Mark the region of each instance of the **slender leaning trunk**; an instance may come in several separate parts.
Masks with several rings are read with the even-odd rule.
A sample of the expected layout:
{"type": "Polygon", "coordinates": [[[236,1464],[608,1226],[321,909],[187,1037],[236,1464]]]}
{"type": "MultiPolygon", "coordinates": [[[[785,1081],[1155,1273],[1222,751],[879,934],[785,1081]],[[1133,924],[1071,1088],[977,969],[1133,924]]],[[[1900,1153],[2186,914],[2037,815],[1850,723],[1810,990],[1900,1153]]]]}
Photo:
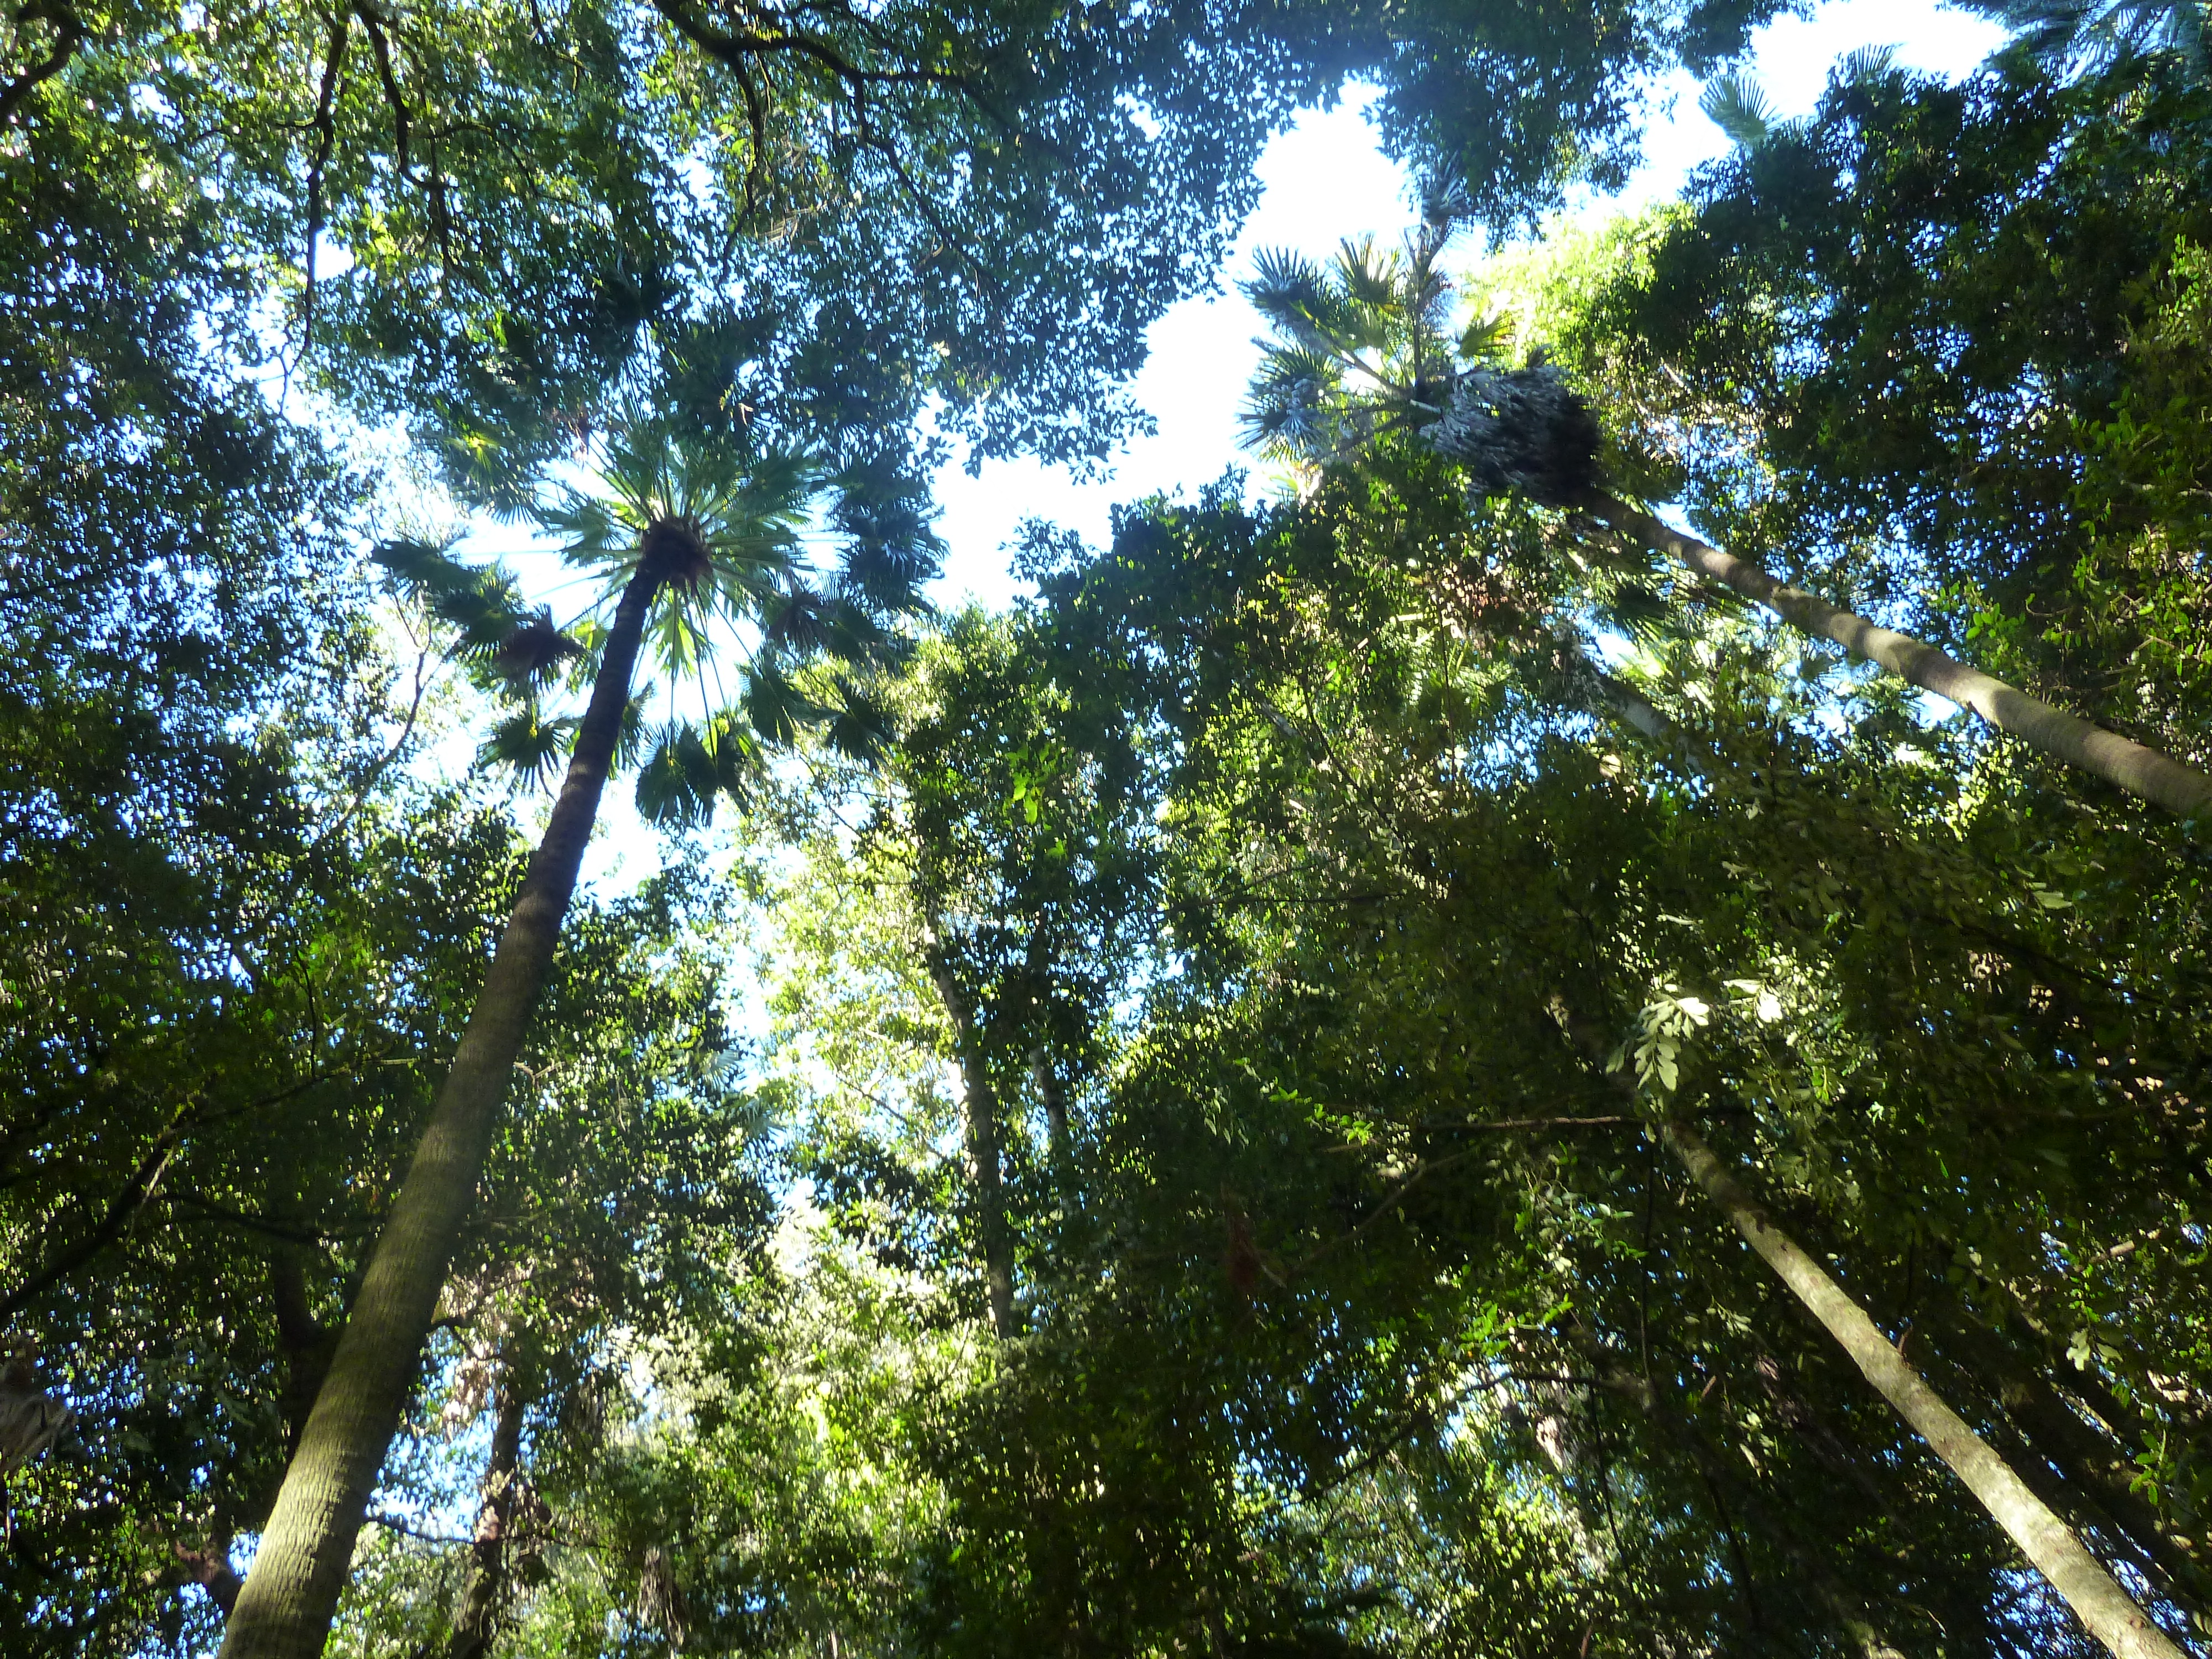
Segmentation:
{"type": "Polygon", "coordinates": [[[451,1258],[472,1202],[514,1065],[546,977],[617,744],[645,619],[661,579],[658,560],[645,559],[621,597],[571,763],[422,1138],[377,1243],[226,1632],[219,1659],[316,1659],[322,1654],[368,1498],[413,1383],[451,1258]]]}
{"type": "Polygon", "coordinates": [[[2003,1336],[1981,1322],[1945,1279],[1937,1279],[1919,1294],[1935,1296],[1943,1320],[1936,1335],[1939,1346],[1956,1349],[1961,1364],[1980,1376],[2064,1501],[2081,1505],[2117,1540],[2130,1546],[2142,1556],[2148,1575],[2167,1598],[2201,1621],[2212,1608],[2212,1580],[2195,1540],[2173,1530],[2154,1504],[2132,1486],[2131,1479],[2138,1471],[2114,1424],[2109,1430],[2093,1427],[2003,1336]]]}
{"type": "Polygon", "coordinates": [[[507,1539],[514,1517],[521,1432],[526,1399],[514,1364],[502,1363],[496,1389],[496,1414],[475,1535],[471,1540],[469,1578],[454,1623],[454,1638],[447,1659],[484,1659],[490,1650],[501,1592],[506,1577],[507,1539]]]}
{"type": "Polygon", "coordinates": [[[1993,727],[2185,818],[2212,816],[2212,778],[2159,750],[2109,732],[1959,661],[1933,645],[1887,629],[1778,580],[1754,562],[1729,555],[1602,492],[1592,492],[1585,505],[1613,527],[1753,600],[1808,635],[1823,636],[1875,662],[1908,682],[1971,709],[1993,727]]]}
{"type": "MultiPolygon", "coordinates": [[[[989,1302],[994,1333],[1003,1341],[1019,1334],[1013,1304],[1012,1249],[1006,1222],[997,1107],[975,1020],[939,945],[926,945],[928,967],[953,1030],[963,1084],[965,1140],[976,1192],[989,1302]]],[[[939,940],[944,935],[933,921],[931,932],[939,940]]]]}
{"type": "Polygon", "coordinates": [[[1812,1257],[1778,1226],[1731,1176],[1701,1137],[1679,1120],[1658,1120],[1654,1127],[1700,1187],[1903,1419],[1949,1467],[2066,1602],[2093,1636],[2119,1659],[2184,1659],[2184,1656],[2062,1521],[1970,1426],[1953,1413],[1868,1316],[1812,1257]]]}

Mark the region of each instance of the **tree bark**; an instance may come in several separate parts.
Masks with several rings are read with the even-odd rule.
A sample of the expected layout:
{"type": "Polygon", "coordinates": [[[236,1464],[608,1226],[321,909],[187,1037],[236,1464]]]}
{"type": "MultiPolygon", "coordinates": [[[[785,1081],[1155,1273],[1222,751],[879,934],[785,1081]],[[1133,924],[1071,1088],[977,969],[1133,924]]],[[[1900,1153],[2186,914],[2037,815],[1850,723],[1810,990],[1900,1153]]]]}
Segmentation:
{"type": "Polygon", "coordinates": [[[1775,578],[1757,564],[1720,550],[1603,492],[1592,492],[1586,505],[1609,525],[1752,599],[1808,635],[1822,636],[1875,662],[1908,682],[1972,710],[1993,727],[2185,818],[2212,816],[2212,778],[2155,749],[2109,732],[1960,662],[1924,641],[1885,628],[1775,578]]]}
{"type": "Polygon", "coordinates": [[[975,1190],[994,1331],[1002,1341],[1018,1334],[1013,1304],[1012,1253],[1005,1219],[998,1111],[977,1025],[942,946],[943,931],[933,918],[925,951],[931,975],[954,1031],[956,1052],[962,1073],[965,1140],[975,1190]]]}
{"type": "Polygon", "coordinates": [[[1878,1390],[1962,1481],[2068,1604],[2091,1634],[2119,1659],[2184,1659],[2184,1655],[2060,1519],[1967,1424],[1954,1414],[1836,1281],[1752,1200],[1697,1133],[1680,1120],[1659,1119],[1653,1127],[1696,1182],[1878,1390]]]}
{"type": "Polygon", "coordinates": [[[456,1618],[450,1659],[484,1659],[492,1642],[500,1593],[506,1579],[506,1542],[514,1519],[520,1437],[526,1397],[511,1364],[502,1364],[496,1396],[496,1417],[476,1531],[471,1543],[469,1579],[456,1618]]]}
{"type": "Polygon", "coordinates": [[[662,578],[658,560],[645,558],[622,595],[568,772],[429,1121],[379,1241],[225,1633],[219,1659],[317,1659],[323,1650],[368,1500],[413,1382],[443,1281],[476,1192],[514,1066],[546,978],[615,753],[646,617],[662,578]]]}
{"type": "Polygon", "coordinates": [[[280,1345],[286,1360],[286,1375],[278,1402],[286,1432],[287,1459],[295,1454],[329,1367],[333,1345],[331,1334],[314,1317],[308,1297],[305,1271],[297,1246],[282,1243],[273,1253],[270,1264],[272,1297],[280,1345]]]}

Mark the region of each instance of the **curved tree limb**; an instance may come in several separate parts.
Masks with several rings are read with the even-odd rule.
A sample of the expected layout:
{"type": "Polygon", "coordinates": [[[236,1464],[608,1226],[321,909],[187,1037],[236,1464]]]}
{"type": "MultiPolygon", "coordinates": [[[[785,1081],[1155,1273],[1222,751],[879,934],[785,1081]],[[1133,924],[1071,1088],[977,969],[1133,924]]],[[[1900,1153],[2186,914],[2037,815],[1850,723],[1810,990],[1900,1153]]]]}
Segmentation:
{"type": "Polygon", "coordinates": [[[27,21],[43,17],[54,24],[57,40],[48,57],[0,88],[0,126],[12,119],[35,88],[60,72],[68,64],[87,37],[88,30],[74,11],[64,3],[49,9],[34,3],[22,8],[18,20],[27,21]]]}

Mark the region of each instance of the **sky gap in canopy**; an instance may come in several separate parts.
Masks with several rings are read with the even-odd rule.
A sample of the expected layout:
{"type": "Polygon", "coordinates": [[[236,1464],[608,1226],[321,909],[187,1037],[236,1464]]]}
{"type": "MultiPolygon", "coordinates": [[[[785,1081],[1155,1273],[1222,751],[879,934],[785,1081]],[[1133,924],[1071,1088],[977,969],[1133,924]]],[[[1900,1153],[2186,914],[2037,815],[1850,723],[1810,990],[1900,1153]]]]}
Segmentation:
{"type": "MultiPolygon", "coordinates": [[[[1250,465],[1237,449],[1236,416],[1259,355],[1251,342],[1263,326],[1249,306],[1231,291],[1177,304],[1151,331],[1151,359],[1136,380],[1137,400],[1158,419],[1158,434],[1134,442],[1103,478],[1082,482],[1031,461],[990,461],[974,477],[955,463],[935,480],[950,556],[936,598],[947,605],[970,596],[990,606],[1002,605],[1015,591],[1005,548],[1026,518],[1046,518],[1103,544],[1112,505],[1158,492],[1191,494],[1231,466],[1250,465]]],[[[1267,147],[1260,167],[1266,191],[1221,276],[1225,289],[1249,268],[1255,249],[1281,246],[1325,257],[1345,236],[1395,240],[1414,213],[1407,177],[1380,151],[1362,113],[1369,98],[1356,92],[1333,111],[1309,112],[1267,147]]],[[[1837,61],[1860,46],[1894,46],[1899,65],[1960,80],[2003,42],[2004,31],[1990,21],[1928,0],[1828,0],[1802,17],[1785,17],[1757,31],[1747,69],[1785,117],[1810,112],[1837,61]]],[[[1652,89],[1645,163],[1622,198],[1585,198],[1570,216],[1591,221],[1678,192],[1694,166],[1723,154],[1729,142],[1697,108],[1698,84],[1680,70],[1652,89]]]]}
{"type": "MultiPolygon", "coordinates": [[[[1101,477],[1082,480],[1032,460],[990,461],[973,477],[956,460],[934,480],[949,558],[932,597],[950,609],[971,598],[993,609],[1005,605],[1020,587],[1009,571],[1009,545],[1025,520],[1045,519],[1103,544],[1113,506],[1157,492],[1192,494],[1232,466],[1254,467],[1238,445],[1237,416],[1257,359],[1261,319],[1233,289],[1260,246],[1285,246],[1326,257],[1344,237],[1399,238],[1416,210],[1407,175],[1382,153],[1363,113],[1370,97],[1357,88],[1334,110],[1308,113],[1267,146],[1259,167],[1265,192],[1220,275],[1224,292],[1174,306],[1151,331],[1151,356],[1134,384],[1138,400],[1158,421],[1157,434],[1134,441],[1101,477]]],[[[1959,80],[1972,71],[2005,38],[1996,25],[1931,0],[1826,0],[1802,17],[1785,17],[1756,32],[1747,69],[1784,117],[1810,112],[1836,62],[1862,46],[1893,46],[1900,65],[1959,80]]],[[[1698,83],[1680,70],[1651,89],[1644,164],[1621,197],[1587,196],[1569,209],[1570,218],[1591,222],[1678,192],[1696,165],[1722,155],[1729,141],[1697,108],[1698,83]]],[[[604,893],[625,888],[661,866],[661,838],[639,818],[627,787],[610,790],[582,875],[604,893]]],[[[465,556],[508,556],[532,596],[547,599],[564,622],[586,596],[553,556],[512,556],[532,544],[525,526],[483,521],[458,550],[465,556]]],[[[455,775],[467,769],[478,733],[455,733],[426,757],[426,770],[455,775]]],[[[532,830],[550,799],[517,803],[532,830]]]]}

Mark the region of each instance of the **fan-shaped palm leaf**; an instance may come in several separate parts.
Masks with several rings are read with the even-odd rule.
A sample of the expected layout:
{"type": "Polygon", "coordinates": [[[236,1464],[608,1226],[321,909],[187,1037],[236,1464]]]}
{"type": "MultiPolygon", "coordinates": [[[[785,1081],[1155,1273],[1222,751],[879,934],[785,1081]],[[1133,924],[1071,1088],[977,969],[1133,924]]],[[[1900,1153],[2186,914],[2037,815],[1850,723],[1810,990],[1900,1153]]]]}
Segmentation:
{"type": "Polygon", "coordinates": [[[415,540],[399,539],[380,544],[371,556],[385,570],[394,589],[416,599],[454,632],[454,654],[480,665],[489,665],[507,641],[537,619],[523,607],[520,589],[512,574],[501,566],[474,567],[453,559],[447,550],[415,540]]]}
{"type": "Polygon", "coordinates": [[[1868,45],[1855,49],[1844,56],[1835,72],[1836,77],[1848,85],[1875,80],[1889,74],[1896,68],[1897,46],[1868,45]]]}
{"type": "Polygon", "coordinates": [[[777,747],[787,747],[796,742],[801,731],[828,718],[836,712],[809,696],[774,663],[757,659],[747,671],[742,703],[745,720],[763,742],[777,747]]]}
{"type": "Polygon", "coordinates": [[[547,719],[535,705],[529,705],[508,714],[492,727],[477,750],[477,763],[481,769],[508,775],[515,787],[546,787],[566,760],[580,722],[572,718],[547,719]]]}
{"type": "Polygon", "coordinates": [[[2093,72],[2138,57],[2163,56],[2179,59],[2199,75],[2205,73],[2208,13],[2199,0],[1964,0],[1967,8],[2014,30],[2020,40],[2033,55],[2052,67],[2093,72]]]}
{"type": "Polygon", "coordinates": [[[635,786],[635,803],[646,820],[664,827],[693,827],[708,823],[720,785],[714,763],[697,727],[690,722],[679,722],[665,728],[640,767],[635,786]]]}
{"type": "Polygon", "coordinates": [[[1748,77],[1740,73],[1720,76],[1705,86],[1698,100],[1698,109],[1738,146],[1749,151],[1766,143],[1775,132],[1778,115],[1765,91],[1748,77]]]}
{"type": "Polygon", "coordinates": [[[867,764],[878,761],[887,750],[895,733],[895,724],[890,710],[864,691],[846,683],[840,687],[844,707],[826,729],[828,743],[848,757],[867,764]]]}

